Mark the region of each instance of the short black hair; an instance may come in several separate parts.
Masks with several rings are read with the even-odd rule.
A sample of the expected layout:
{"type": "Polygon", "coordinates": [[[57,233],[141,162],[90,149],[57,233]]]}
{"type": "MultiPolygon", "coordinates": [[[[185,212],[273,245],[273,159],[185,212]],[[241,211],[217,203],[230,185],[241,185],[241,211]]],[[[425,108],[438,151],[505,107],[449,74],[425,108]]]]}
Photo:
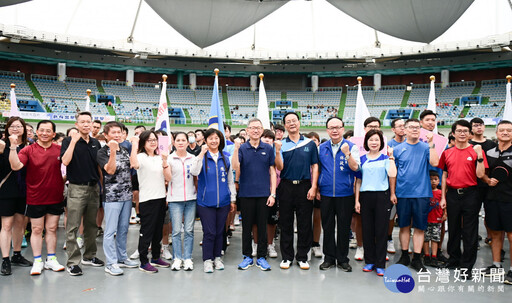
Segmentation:
{"type": "Polygon", "coordinates": [[[102,125],[102,122],[99,120],[97,119],[92,122],[94,123],[100,123],[98,124],[102,125]]]}
{"type": "Polygon", "coordinates": [[[275,140],[275,136],[274,132],[269,129],[264,129],[263,134],[262,132],[262,137],[268,138],[272,138],[270,139],[275,140]]]}
{"type": "Polygon", "coordinates": [[[56,132],[56,125],[53,121],[49,120],[42,120],[38,122],[36,130],[38,130],[41,124],[44,124],[49,123],[53,126],[52,127],[53,132],[56,132]]]}
{"type": "Polygon", "coordinates": [[[429,173],[430,177],[438,177],[439,179],[439,174],[438,172],[434,170],[430,170],[429,173]]]}
{"type": "Polygon", "coordinates": [[[420,120],[423,120],[425,116],[432,115],[434,115],[437,119],[437,114],[435,113],[431,110],[427,110],[429,109],[425,110],[420,114],[420,120]]]}
{"type": "Polygon", "coordinates": [[[477,117],[476,117],[474,118],[470,121],[471,126],[474,123],[484,124],[484,122],[481,118],[477,117]]]}
{"type": "Polygon", "coordinates": [[[120,122],[114,121],[110,121],[106,123],[104,127],[104,133],[107,134],[108,134],[111,129],[116,127],[120,128],[121,132],[123,130],[123,126],[120,122]]]}
{"type": "Polygon", "coordinates": [[[368,142],[369,138],[376,134],[377,134],[380,140],[380,144],[379,151],[383,149],[385,145],[384,144],[384,140],[382,130],[372,129],[365,134],[364,143],[364,149],[367,151],[369,151],[368,142]]]}
{"type": "Polygon", "coordinates": [[[123,127],[121,128],[123,132],[124,130],[128,136],[129,132],[129,131],[127,127],[122,123],[119,124],[123,127]]]}
{"type": "Polygon", "coordinates": [[[274,124],[274,131],[279,130],[283,131],[284,133],[285,131],[285,129],[283,125],[281,124],[276,124],[278,123],[274,124]]]}
{"type": "Polygon", "coordinates": [[[285,124],[285,120],[287,116],[292,114],[296,116],[299,121],[300,121],[300,117],[299,116],[296,112],[292,111],[290,111],[288,112],[284,115],[282,120],[283,122],[283,124],[285,124]]]}
{"type": "Polygon", "coordinates": [[[328,124],[331,120],[336,119],[340,120],[342,123],[343,128],[344,126],[344,121],[342,120],[343,119],[337,116],[332,116],[334,117],[329,117],[326,122],[326,129],[328,126],[328,124]]]}
{"type": "Polygon", "coordinates": [[[144,130],[146,130],[146,127],[143,125],[138,125],[133,129],[135,130],[141,128],[144,130]]]}
{"type": "Polygon", "coordinates": [[[420,123],[420,120],[416,118],[411,118],[409,119],[408,119],[405,121],[405,125],[410,124],[408,123],[415,122],[420,123]]]}
{"type": "Polygon", "coordinates": [[[453,134],[458,126],[467,127],[470,133],[472,134],[472,128],[471,124],[467,120],[461,119],[462,120],[458,120],[454,123],[453,124],[451,129],[453,134]]]}
{"type": "Polygon", "coordinates": [[[344,139],[347,139],[348,137],[352,137],[354,136],[354,132],[353,130],[349,130],[345,132],[343,136],[344,139]]]}
{"type": "Polygon", "coordinates": [[[70,127],[72,128],[68,128],[66,132],[66,136],[69,136],[70,131],[73,130],[79,131],[78,130],[76,127],[70,127]]]}
{"type": "Polygon", "coordinates": [[[396,118],[392,120],[391,125],[392,128],[395,128],[396,121],[397,122],[399,121],[404,119],[401,118],[396,118]]]}
{"type": "Polygon", "coordinates": [[[223,121],[224,126],[224,130],[228,129],[231,133],[231,126],[228,124],[224,122],[223,121]]]}
{"type": "Polygon", "coordinates": [[[368,124],[369,124],[376,121],[379,123],[379,127],[381,126],[381,122],[380,119],[379,119],[375,117],[369,117],[366,119],[365,120],[363,124],[365,128],[368,124]]]}
{"type": "Polygon", "coordinates": [[[496,126],[496,128],[501,125],[504,124],[512,124],[512,122],[508,120],[501,120],[496,126]]]}
{"type": "Polygon", "coordinates": [[[77,121],[79,117],[83,115],[87,115],[88,116],[92,119],[92,114],[90,112],[86,111],[83,111],[76,114],[76,119],[77,121]]]}

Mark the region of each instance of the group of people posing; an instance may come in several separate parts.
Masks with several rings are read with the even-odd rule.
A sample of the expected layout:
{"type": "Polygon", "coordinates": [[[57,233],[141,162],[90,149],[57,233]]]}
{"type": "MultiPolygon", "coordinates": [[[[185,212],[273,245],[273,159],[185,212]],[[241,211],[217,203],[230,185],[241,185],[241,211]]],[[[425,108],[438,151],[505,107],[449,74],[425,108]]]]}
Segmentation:
{"type": "MultiPolygon", "coordinates": [[[[208,273],[225,269],[222,258],[231,214],[239,208],[242,218],[242,261],[237,267],[243,271],[254,265],[265,271],[271,269],[266,257],[277,257],[273,241],[277,222],[280,229],[281,269],[288,269],[296,262],[301,269],[308,270],[311,247],[318,251],[319,233],[313,233],[313,218],[318,213],[323,231],[323,260],[320,271],[336,267],[345,272],[353,271],[348,257],[351,228],[355,231],[357,248],[355,260],[366,261],[362,271],[384,275],[388,252],[395,252],[392,235],[395,218],[398,223],[401,254],[398,263],[422,272],[427,266],[459,268],[471,277],[477,254],[479,213],[483,201],[486,213],[485,220],[492,245],[493,263],[484,274],[495,274],[502,265],[501,254],[505,233],[512,244],[512,205],[509,198],[512,194],[512,122],[502,120],[496,127],[497,144],[484,138],[482,119],[456,121],[452,126],[449,145],[440,149],[434,145],[436,114],[427,110],[417,119],[394,119],[391,126],[395,136],[388,143],[383,136],[380,119],[371,116],[364,122],[365,134],[361,141],[352,140],[345,135],[343,119],[335,116],[327,119],[326,128],[329,139],[322,143],[314,136],[305,136],[300,133],[300,119],[296,112],[285,113],[282,125],[267,130],[257,117],[250,120],[245,130],[247,139],[229,137],[230,128],[226,126],[226,134],[213,128],[193,133],[173,132],[170,147],[162,148],[160,138],[166,132],[141,129],[127,142],[124,124],[113,121],[103,125],[104,144],[93,137],[93,120],[89,112],[77,113],[76,129],[59,144],[53,142],[56,135],[56,125],[50,120],[39,121],[36,128],[37,140],[29,145],[26,124],[20,117],[11,117],[6,126],[5,141],[0,141],[0,195],[2,274],[11,275],[11,265],[32,266],[31,275],[40,275],[44,269],[59,271],[66,269],[70,275],[82,275],[81,265],[103,266],[110,275],[122,275],[124,268],[136,268],[149,273],[157,273],[159,267],[170,267],[174,270],[193,270],[192,254],[195,216],[201,220],[203,270],[208,273]],[[140,225],[138,251],[139,262],[130,259],[125,248],[133,200],[138,202],[140,225]],[[67,265],[63,267],[56,259],[57,225],[65,207],[67,215],[66,226],[67,265]],[[34,262],[26,261],[17,245],[25,216],[30,219],[34,262]],[[162,232],[167,211],[172,226],[173,260],[172,265],[161,257],[162,232]],[[100,200],[104,215],[103,247],[106,263],[96,257],[97,216],[100,200]],[[441,250],[446,219],[449,235],[446,258],[441,250]],[[77,238],[82,224],[85,250],[82,255],[77,238]],[[42,259],[43,231],[47,249],[47,259],[42,259]],[[12,241],[15,255],[9,258],[12,241]],[[294,230],[298,241],[294,247],[294,230]],[[422,140],[422,128],[427,131],[422,140]]],[[[505,282],[512,285],[512,267],[505,276],[505,282]]]]}

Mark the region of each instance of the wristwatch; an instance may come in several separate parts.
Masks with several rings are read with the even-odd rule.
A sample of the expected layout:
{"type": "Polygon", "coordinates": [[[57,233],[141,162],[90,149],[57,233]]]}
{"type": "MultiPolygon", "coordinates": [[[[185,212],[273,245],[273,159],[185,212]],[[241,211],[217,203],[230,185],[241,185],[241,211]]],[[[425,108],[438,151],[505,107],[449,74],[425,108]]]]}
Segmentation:
{"type": "Polygon", "coordinates": [[[276,194],[271,194],[270,196],[274,198],[275,199],[276,198],[276,194]]]}
{"type": "Polygon", "coordinates": [[[481,163],[485,160],[483,158],[477,158],[477,162],[481,163]]]}
{"type": "Polygon", "coordinates": [[[349,152],[348,155],[345,155],[346,160],[350,160],[349,159],[351,155],[351,152],[349,152]]]}

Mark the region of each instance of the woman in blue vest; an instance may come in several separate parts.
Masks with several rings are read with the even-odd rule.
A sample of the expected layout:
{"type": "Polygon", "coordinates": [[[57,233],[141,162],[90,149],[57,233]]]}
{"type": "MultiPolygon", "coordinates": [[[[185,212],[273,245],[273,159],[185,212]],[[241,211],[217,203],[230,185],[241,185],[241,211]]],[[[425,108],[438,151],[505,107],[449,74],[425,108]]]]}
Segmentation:
{"type": "MultiPolygon", "coordinates": [[[[366,272],[376,271],[377,275],[383,276],[385,267],[387,247],[387,229],[392,203],[390,196],[390,178],[396,178],[397,169],[394,162],[393,151],[392,147],[387,147],[387,156],[379,152],[386,147],[384,141],[382,132],[380,130],[372,129],[366,133],[364,140],[364,149],[369,152],[361,157],[361,175],[356,179],[355,208],[356,212],[361,214],[363,234],[364,257],[366,265],[362,270],[366,272]]],[[[391,188],[391,193],[394,193],[394,188],[391,188]]]]}
{"type": "Polygon", "coordinates": [[[223,245],[223,236],[226,219],[228,214],[235,204],[236,200],[236,193],[229,157],[223,150],[225,145],[223,133],[216,129],[208,129],[205,134],[206,145],[196,159],[197,163],[192,174],[198,176],[197,200],[197,212],[201,220],[203,231],[203,239],[202,243],[204,267],[204,272],[208,273],[212,273],[214,269],[223,270],[224,266],[221,256],[221,252],[223,245]]]}

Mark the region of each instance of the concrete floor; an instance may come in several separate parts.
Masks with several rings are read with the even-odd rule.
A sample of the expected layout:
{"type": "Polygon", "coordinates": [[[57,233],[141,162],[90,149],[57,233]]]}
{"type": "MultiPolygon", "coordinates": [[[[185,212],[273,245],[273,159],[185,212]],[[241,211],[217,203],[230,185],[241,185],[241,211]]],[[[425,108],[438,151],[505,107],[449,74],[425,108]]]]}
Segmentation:
{"type": "MultiPolygon", "coordinates": [[[[135,269],[125,269],[124,275],[114,277],[104,272],[104,268],[83,267],[84,276],[70,277],[67,272],[58,272],[44,271],[41,276],[29,276],[30,268],[14,267],[12,276],[0,276],[0,302],[70,302],[74,303],[111,302],[155,302],[159,301],[180,302],[313,302],[337,302],[344,301],[377,302],[385,300],[396,302],[470,302],[483,302],[491,299],[496,302],[511,302],[512,286],[499,283],[490,283],[487,278],[484,283],[464,282],[453,283],[453,273],[451,272],[450,283],[444,284],[436,281],[435,269],[429,268],[432,273],[431,283],[420,283],[417,274],[413,271],[412,276],[416,282],[415,288],[409,294],[399,294],[388,291],[383,282],[383,278],[363,271],[364,262],[353,261],[355,250],[351,249],[349,255],[354,272],[348,273],[335,269],[321,272],[318,268],[321,258],[312,258],[310,271],[303,271],[295,264],[288,270],[281,270],[279,266],[280,258],[268,260],[273,269],[268,272],[263,272],[255,266],[243,271],[237,269],[237,265],[241,260],[241,225],[234,233],[229,247],[224,258],[226,269],[209,274],[204,274],[201,258],[201,227],[200,222],[196,221],[195,228],[195,241],[193,255],[195,269],[190,272],[180,271],[174,272],[169,269],[160,269],[158,274],[148,274],[135,269]],[[470,285],[474,285],[474,293],[469,290],[470,285]],[[423,291],[419,287],[424,286],[423,291]]],[[[491,259],[490,248],[482,242],[475,267],[479,268],[488,266],[491,259]]],[[[132,225],[129,232],[128,253],[130,254],[137,248],[138,225],[132,225]]],[[[66,255],[62,248],[65,230],[61,227],[58,232],[58,245],[57,256],[61,263],[65,265],[66,255]]],[[[505,242],[506,258],[504,265],[507,271],[510,264],[508,241],[505,242]]],[[[98,257],[105,260],[101,244],[102,239],[98,237],[98,257]]],[[[390,255],[391,260],[388,265],[395,264],[400,254],[390,255]]],[[[31,260],[31,250],[29,246],[22,253],[31,260]]],[[[398,247],[398,228],[394,229],[395,246],[398,247]]],[[[485,235],[481,218],[481,235],[485,235]]]]}

